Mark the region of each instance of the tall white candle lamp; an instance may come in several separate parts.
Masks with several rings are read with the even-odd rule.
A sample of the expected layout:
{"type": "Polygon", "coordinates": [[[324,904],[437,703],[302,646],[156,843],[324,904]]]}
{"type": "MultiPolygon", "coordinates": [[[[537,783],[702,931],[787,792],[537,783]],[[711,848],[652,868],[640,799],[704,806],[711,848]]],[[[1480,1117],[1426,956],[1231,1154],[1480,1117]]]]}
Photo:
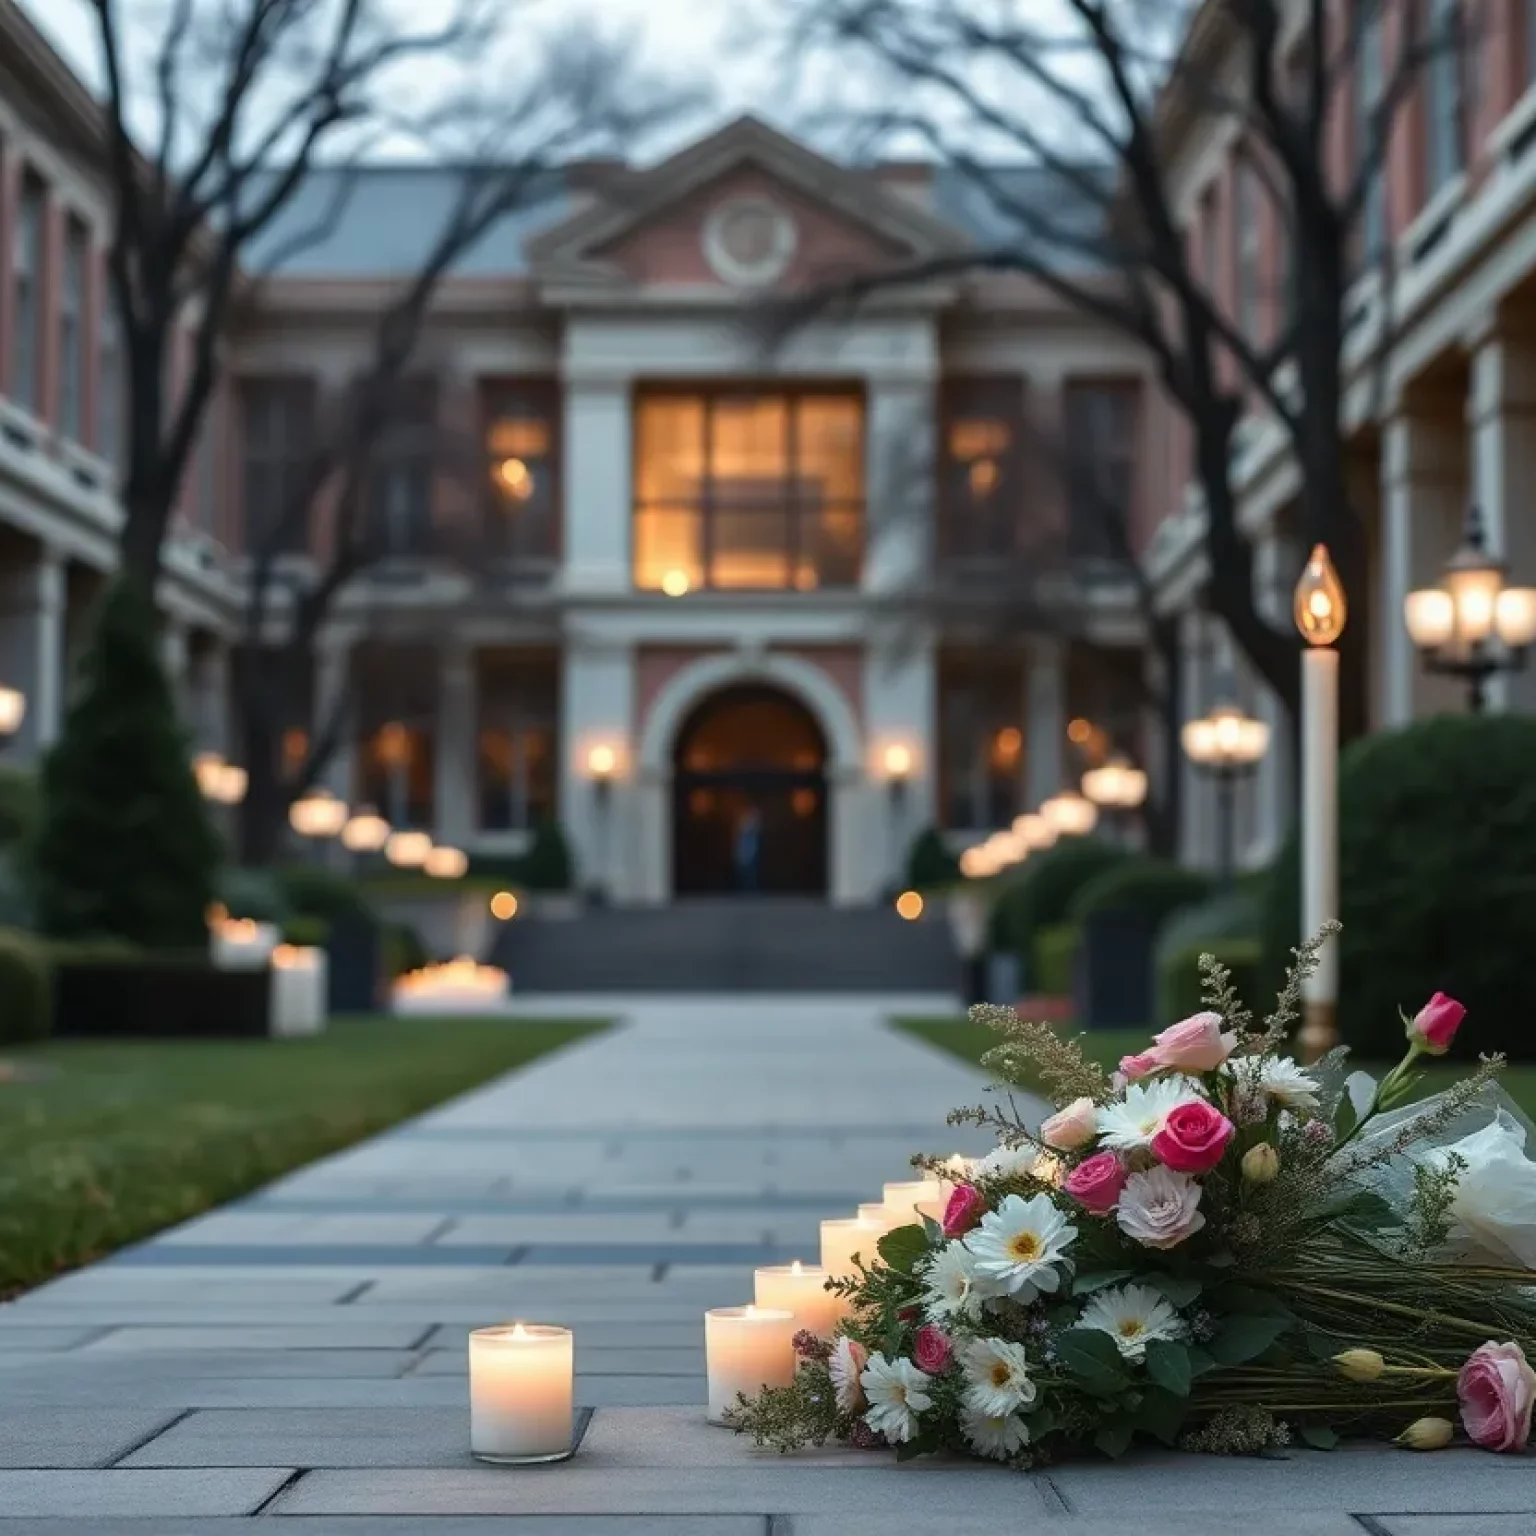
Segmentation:
{"type": "MultiPolygon", "coordinates": [[[[1335,648],[1347,619],[1347,599],[1324,544],[1315,545],[1295,589],[1293,613],[1306,645],[1302,659],[1302,928],[1308,937],[1339,914],[1338,842],[1338,699],[1339,655],[1335,648]]],[[[1305,1061],[1316,1061],[1338,1043],[1337,1009],[1339,962],[1337,939],[1324,944],[1317,968],[1304,987],[1304,1016],[1299,1041],[1305,1061]]]]}

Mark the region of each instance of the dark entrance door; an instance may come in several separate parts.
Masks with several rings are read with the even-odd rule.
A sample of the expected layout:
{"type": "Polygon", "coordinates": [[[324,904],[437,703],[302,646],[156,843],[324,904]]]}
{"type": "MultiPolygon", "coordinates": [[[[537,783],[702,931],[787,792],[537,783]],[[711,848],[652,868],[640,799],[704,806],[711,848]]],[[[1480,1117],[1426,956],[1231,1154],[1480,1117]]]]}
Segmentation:
{"type": "Polygon", "coordinates": [[[674,761],[673,844],[674,890],[678,895],[754,891],[775,894],[824,894],[826,889],[827,798],[825,776],[825,741],[812,715],[796,701],[771,687],[740,687],[714,695],[695,710],[679,731],[674,761]]]}

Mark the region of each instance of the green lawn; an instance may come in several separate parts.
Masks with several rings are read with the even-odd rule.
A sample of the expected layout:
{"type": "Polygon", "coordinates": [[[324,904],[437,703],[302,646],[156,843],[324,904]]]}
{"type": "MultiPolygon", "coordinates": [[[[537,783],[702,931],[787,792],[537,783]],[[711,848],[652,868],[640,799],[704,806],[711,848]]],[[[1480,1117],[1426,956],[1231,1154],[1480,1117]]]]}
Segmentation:
{"type": "MultiPolygon", "coordinates": [[[[999,1040],[995,1031],[962,1017],[903,1018],[893,1021],[897,1027],[934,1046],[974,1063],[999,1040]]],[[[1112,1071],[1123,1056],[1145,1048],[1154,1031],[1150,1030],[1087,1032],[1081,1036],[1085,1055],[1112,1071]]],[[[1526,1114],[1536,1119],[1536,1064],[1506,1067],[1498,1082],[1526,1114]]],[[[1454,1065],[1430,1066],[1423,1091],[1427,1093],[1443,1088],[1463,1074],[1464,1069],[1454,1065]]],[[[1366,1069],[1379,1077],[1389,1064],[1365,1064],[1366,1069]]],[[[1024,1084],[1028,1087],[1040,1088],[1040,1084],[1024,1084]]]]}
{"type": "Polygon", "coordinates": [[[22,1074],[0,1084],[0,1297],[14,1293],[236,1196],[605,1026],[601,1022],[370,1018],[333,1021],[325,1035],[307,1039],[268,1041],[57,1043],[5,1052],[3,1060],[22,1074]]]}

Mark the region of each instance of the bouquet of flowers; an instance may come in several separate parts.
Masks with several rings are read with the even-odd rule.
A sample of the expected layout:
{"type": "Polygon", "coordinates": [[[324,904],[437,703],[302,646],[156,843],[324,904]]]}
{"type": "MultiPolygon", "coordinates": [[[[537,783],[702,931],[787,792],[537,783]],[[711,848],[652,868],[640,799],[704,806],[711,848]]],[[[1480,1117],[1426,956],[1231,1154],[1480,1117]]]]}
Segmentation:
{"type": "Polygon", "coordinates": [[[950,1117],[995,1129],[999,1147],[963,1172],[934,1158],[913,1160],[952,1182],[941,1213],[889,1232],[850,1278],[830,1281],[849,1308],[832,1340],[799,1334],[794,1382],[739,1401],[732,1421],[760,1443],[785,1450],[835,1439],[910,1456],[944,1449],[1026,1467],[1089,1448],[1118,1456],[1139,1436],[1210,1453],[1261,1453],[1297,1440],[1324,1449],[1346,1435],[1390,1439],[1422,1451],[1450,1444],[1460,1423],[1470,1441],[1498,1452],[1525,1448],[1536,1394],[1536,1165],[1524,1156],[1525,1129],[1492,1088],[1501,1059],[1486,1059],[1447,1090],[1422,1098],[1421,1060],[1443,1054],[1463,1019],[1462,1005],[1440,993],[1406,1023],[1407,1054],[1384,1078],[1344,1074],[1342,1050],[1306,1069],[1284,1054],[1302,987],[1331,928],[1302,946],[1274,1014],[1259,1024],[1241,1007],[1224,967],[1203,958],[1206,1010],[1165,1030],[1111,1075],[1048,1026],[1029,1024],[1002,1007],[972,1010],[1003,1036],[984,1060],[1002,1083],[1044,1082],[1056,1108],[1035,1126],[1009,1100],[950,1117]]]}

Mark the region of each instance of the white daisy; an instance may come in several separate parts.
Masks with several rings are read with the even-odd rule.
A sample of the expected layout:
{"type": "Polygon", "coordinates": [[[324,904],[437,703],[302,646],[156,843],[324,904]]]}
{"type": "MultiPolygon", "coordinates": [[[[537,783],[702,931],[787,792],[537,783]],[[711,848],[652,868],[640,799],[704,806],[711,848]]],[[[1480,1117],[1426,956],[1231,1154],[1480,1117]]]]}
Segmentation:
{"type": "Polygon", "coordinates": [[[869,1406],[864,1418],[868,1427],[892,1443],[904,1443],[916,1436],[918,1415],[932,1407],[932,1400],[927,1391],[932,1379],[908,1360],[901,1358],[891,1359],[879,1353],[872,1354],[860,1378],[869,1406]]]}
{"type": "Polygon", "coordinates": [[[989,1417],[1001,1417],[1032,1404],[1038,1395],[1038,1388],[1028,1375],[1028,1362],[1024,1347],[1020,1344],[996,1338],[974,1340],[964,1349],[962,1361],[966,1382],[965,1403],[979,1414],[989,1417]]]}
{"type": "Polygon", "coordinates": [[[979,1179],[1021,1177],[1029,1175],[1035,1166],[1038,1154],[1035,1148],[1029,1146],[1009,1147],[1000,1144],[973,1166],[972,1177],[979,1179]]]}
{"type": "Polygon", "coordinates": [[[989,1415],[972,1408],[963,1408],[961,1414],[961,1427],[967,1443],[977,1454],[991,1459],[1008,1460],[1029,1442],[1030,1436],[1026,1422],[1017,1414],[989,1415]]]}
{"type": "Polygon", "coordinates": [[[860,1380],[861,1374],[867,1363],[868,1353],[863,1346],[841,1334],[835,1341],[828,1365],[837,1407],[840,1412],[851,1413],[861,1411],[867,1404],[860,1380]]]}
{"type": "Polygon", "coordinates": [[[1168,1114],[1181,1105],[1199,1100],[1201,1096],[1187,1078],[1171,1076],[1130,1083],[1125,1090],[1123,1098],[1100,1107],[1096,1118],[1102,1148],[1128,1152],[1140,1150],[1148,1146],[1161,1129],[1168,1114]]]}
{"type": "Polygon", "coordinates": [[[995,1282],[1001,1291],[1029,1302],[1040,1292],[1055,1292],[1061,1280],[1057,1268],[1077,1233],[1047,1195],[1039,1194],[1026,1198],[1015,1194],[1007,1196],[997,1210],[988,1213],[965,1241],[975,1259],[977,1276],[995,1282]]]}
{"type": "Polygon", "coordinates": [[[1257,1077],[1257,1088],[1270,1099],[1287,1109],[1316,1110],[1319,1102],[1319,1084],[1290,1057],[1265,1057],[1257,1077]]]}
{"type": "Polygon", "coordinates": [[[998,1293],[997,1287],[978,1275],[975,1258],[960,1241],[951,1241],[943,1246],[929,1263],[925,1277],[924,1304],[927,1312],[942,1318],[966,1317],[974,1319],[981,1315],[983,1300],[998,1293]]]}
{"type": "Polygon", "coordinates": [[[1177,1340],[1184,1336],[1183,1324],[1174,1308],[1161,1293],[1149,1286],[1130,1284],[1125,1286],[1101,1291],[1093,1295],[1084,1307],[1078,1322],[1078,1327],[1106,1332],[1113,1338],[1122,1355],[1132,1360],[1143,1360],[1147,1342],[1154,1339],[1177,1340]]]}

